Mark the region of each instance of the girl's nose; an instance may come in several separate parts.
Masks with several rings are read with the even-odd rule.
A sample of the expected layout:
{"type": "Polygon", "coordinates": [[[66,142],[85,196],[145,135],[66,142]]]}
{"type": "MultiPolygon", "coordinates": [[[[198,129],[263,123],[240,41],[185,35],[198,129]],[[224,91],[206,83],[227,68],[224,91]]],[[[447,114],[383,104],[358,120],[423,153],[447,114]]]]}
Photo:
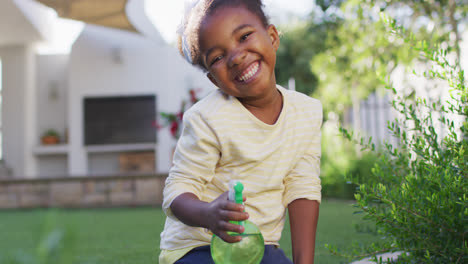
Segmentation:
{"type": "Polygon", "coordinates": [[[229,57],[228,66],[231,67],[241,64],[245,58],[247,54],[243,49],[239,49],[241,50],[233,50],[235,51],[231,52],[231,56],[229,57]]]}

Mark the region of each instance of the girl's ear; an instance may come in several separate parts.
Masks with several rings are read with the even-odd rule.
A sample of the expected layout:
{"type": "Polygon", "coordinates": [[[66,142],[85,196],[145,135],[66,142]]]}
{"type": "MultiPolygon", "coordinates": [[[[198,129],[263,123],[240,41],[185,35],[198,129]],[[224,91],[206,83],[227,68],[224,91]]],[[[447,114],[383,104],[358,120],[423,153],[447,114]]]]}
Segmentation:
{"type": "Polygon", "coordinates": [[[267,29],[268,35],[269,35],[273,46],[276,52],[278,50],[280,42],[280,39],[279,34],[276,28],[273,24],[270,24],[267,29]]]}
{"type": "Polygon", "coordinates": [[[219,87],[217,84],[217,82],[215,78],[211,75],[212,74],[208,72],[207,75],[207,77],[215,86],[219,87]]]}

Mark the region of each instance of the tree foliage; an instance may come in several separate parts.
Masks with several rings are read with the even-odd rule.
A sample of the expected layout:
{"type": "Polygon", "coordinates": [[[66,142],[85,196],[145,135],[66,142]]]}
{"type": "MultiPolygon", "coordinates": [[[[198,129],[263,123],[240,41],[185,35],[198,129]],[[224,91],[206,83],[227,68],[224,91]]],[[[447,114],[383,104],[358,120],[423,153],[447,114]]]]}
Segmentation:
{"type": "Polygon", "coordinates": [[[452,49],[456,52],[458,61],[460,60],[460,46],[462,29],[461,25],[467,22],[468,5],[466,0],[413,0],[409,1],[399,0],[389,0],[384,4],[388,7],[394,9],[409,8],[411,11],[409,18],[413,25],[412,31],[417,30],[415,21],[421,18],[425,18],[430,21],[428,24],[429,29],[419,33],[426,34],[425,39],[428,40],[433,40],[437,43],[446,42],[446,48],[448,51],[452,51],[452,49]]]}
{"type": "MultiPolygon", "coordinates": [[[[456,63],[452,64],[448,58],[450,55],[446,49],[433,49],[425,42],[416,42],[412,35],[404,35],[404,30],[396,25],[394,21],[390,20],[391,30],[413,45],[423,59],[431,63],[432,68],[423,74],[427,79],[444,81],[450,89],[450,97],[447,101],[431,102],[421,97],[416,100],[406,100],[387,81],[384,85],[396,95],[392,105],[400,114],[400,118],[389,124],[388,128],[398,141],[396,145],[387,143],[373,169],[373,177],[366,179],[351,177],[352,181],[360,186],[359,192],[356,196],[357,204],[367,219],[373,221],[385,239],[379,244],[374,244],[366,248],[366,254],[352,254],[350,257],[373,256],[376,261],[383,263],[374,256],[381,252],[396,251],[403,252],[395,263],[466,263],[468,259],[468,243],[466,238],[468,221],[468,87],[464,72],[456,63]],[[443,126],[444,135],[435,131],[436,126],[443,126]]],[[[356,140],[352,133],[342,128],[343,135],[351,140],[356,140]]],[[[364,144],[365,140],[361,139],[359,143],[369,150],[375,151],[374,145],[364,144]]],[[[332,251],[338,252],[332,245],[332,251]]]]}
{"type": "Polygon", "coordinates": [[[335,27],[335,23],[331,22],[316,24],[309,21],[299,23],[293,26],[281,28],[282,33],[281,44],[277,53],[277,65],[275,69],[277,81],[282,84],[287,84],[290,78],[294,78],[296,83],[296,90],[309,95],[313,93],[318,82],[318,78],[316,74],[310,70],[310,62],[312,58],[324,50],[326,46],[323,40],[330,29],[335,27]]]}
{"type": "Polygon", "coordinates": [[[418,40],[426,40],[429,45],[433,43],[442,44],[449,52],[453,50],[459,55],[459,49],[461,25],[467,23],[467,15],[468,5],[463,4],[464,0],[433,0],[429,1],[417,0],[406,1],[398,0],[318,0],[316,3],[321,12],[314,11],[307,21],[287,27],[282,37],[282,46],[278,52],[277,67],[277,78],[279,83],[286,84],[288,79],[292,77],[296,78],[297,90],[318,98],[323,102],[325,112],[332,111],[341,114],[351,106],[357,107],[359,100],[365,98],[371,93],[377,90],[383,91],[383,87],[376,76],[376,72],[391,72],[396,65],[407,65],[413,62],[417,55],[400,41],[392,37],[388,37],[383,24],[378,18],[379,12],[385,11],[407,28],[412,30],[418,40]]]}
{"type": "Polygon", "coordinates": [[[360,99],[365,98],[371,93],[382,87],[376,72],[392,71],[397,63],[406,63],[414,57],[410,50],[400,48],[404,44],[386,36],[384,26],[378,18],[378,8],[376,11],[374,4],[360,3],[360,1],[348,1],[341,6],[341,11],[344,15],[343,21],[335,31],[330,31],[325,41],[327,48],[324,52],[313,58],[311,63],[313,71],[320,76],[320,82],[315,96],[321,99],[328,109],[341,113],[349,106],[358,103],[360,99]]]}
{"type": "MultiPolygon", "coordinates": [[[[304,21],[299,21],[295,23],[287,25],[280,25],[279,27],[281,34],[281,44],[277,53],[277,62],[275,72],[278,83],[283,84],[287,84],[290,78],[294,78],[296,85],[296,90],[305,94],[310,95],[315,91],[318,84],[318,77],[316,72],[311,70],[310,66],[310,62],[314,57],[323,52],[328,48],[327,43],[324,41],[330,32],[334,32],[342,21],[339,18],[333,15],[322,18],[315,12],[311,12],[310,16],[304,21]]],[[[338,5],[344,0],[321,0],[316,2],[323,11],[334,5],[338,5]]]]}

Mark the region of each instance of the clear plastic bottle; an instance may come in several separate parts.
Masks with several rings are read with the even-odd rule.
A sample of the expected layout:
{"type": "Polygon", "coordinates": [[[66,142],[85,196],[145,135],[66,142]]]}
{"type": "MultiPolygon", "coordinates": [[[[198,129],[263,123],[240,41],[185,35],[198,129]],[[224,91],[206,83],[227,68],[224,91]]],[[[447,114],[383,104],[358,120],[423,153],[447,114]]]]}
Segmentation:
{"type": "MultiPolygon", "coordinates": [[[[227,243],[214,234],[211,241],[211,254],[213,259],[216,264],[259,264],[263,258],[264,252],[264,239],[258,227],[247,219],[246,221],[232,221],[232,223],[244,226],[244,232],[240,234],[231,232],[230,235],[242,236],[242,241],[235,243],[227,243]]],[[[229,200],[241,204],[243,203],[243,186],[241,182],[237,181],[231,181],[229,184],[229,200]]]]}

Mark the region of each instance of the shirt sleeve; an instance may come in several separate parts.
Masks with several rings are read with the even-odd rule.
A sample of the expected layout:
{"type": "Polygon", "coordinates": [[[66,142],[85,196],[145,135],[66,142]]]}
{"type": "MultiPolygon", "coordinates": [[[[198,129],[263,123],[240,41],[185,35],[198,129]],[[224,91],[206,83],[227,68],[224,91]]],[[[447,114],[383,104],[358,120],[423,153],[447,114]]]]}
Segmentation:
{"type": "Polygon", "coordinates": [[[311,110],[315,113],[310,119],[313,124],[311,130],[310,136],[307,139],[309,145],[303,156],[299,160],[287,176],[286,176],[284,181],[285,185],[285,191],[283,197],[283,203],[286,208],[291,202],[297,199],[301,199],[315,200],[321,203],[321,191],[320,170],[321,146],[321,128],[323,115],[322,111],[322,107],[320,103],[318,103],[316,108],[311,110]]]}
{"type": "Polygon", "coordinates": [[[173,165],[166,180],[163,195],[163,203],[162,207],[167,216],[174,218],[170,208],[172,201],[178,196],[187,192],[192,193],[201,199],[202,194],[207,183],[211,181],[213,177],[215,168],[220,156],[219,143],[215,134],[205,120],[201,117],[200,113],[188,111],[184,116],[183,121],[183,130],[177,144],[173,159],[173,165]]]}

